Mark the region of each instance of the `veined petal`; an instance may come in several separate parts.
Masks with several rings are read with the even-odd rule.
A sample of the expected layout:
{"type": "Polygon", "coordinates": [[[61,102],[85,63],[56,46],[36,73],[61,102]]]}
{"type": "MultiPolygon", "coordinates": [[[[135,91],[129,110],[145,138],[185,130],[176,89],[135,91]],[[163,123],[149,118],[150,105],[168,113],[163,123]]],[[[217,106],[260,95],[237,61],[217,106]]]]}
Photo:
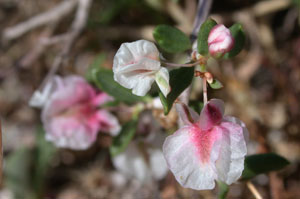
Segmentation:
{"type": "Polygon", "coordinates": [[[216,99],[211,99],[204,107],[201,112],[199,122],[198,120],[198,124],[202,130],[208,130],[221,121],[223,117],[224,111],[224,103],[222,100],[216,99]]]}
{"type": "Polygon", "coordinates": [[[235,117],[229,116],[224,116],[223,120],[229,122],[231,122],[237,124],[242,127],[243,131],[244,138],[246,142],[246,144],[249,140],[249,132],[244,122],[239,119],[235,117]]]}
{"type": "Polygon", "coordinates": [[[184,187],[189,188],[200,190],[209,189],[213,189],[215,185],[214,181],[217,177],[216,169],[214,163],[218,156],[218,150],[220,146],[218,141],[220,136],[219,131],[207,132],[202,132],[198,127],[194,126],[185,126],[177,131],[172,135],[167,137],[163,146],[163,152],[168,165],[170,169],[173,173],[178,182],[184,187]]]}
{"type": "Polygon", "coordinates": [[[171,90],[169,83],[169,73],[167,69],[163,67],[156,73],[155,78],[156,82],[162,92],[165,97],[167,97],[167,96],[171,90]]]}
{"type": "Polygon", "coordinates": [[[218,174],[218,179],[224,182],[229,185],[238,180],[241,175],[244,168],[244,160],[247,153],[246,143],[244,138],[242,126],[234,123],[225,121],[215,128],[220,128],[222,132],[221,146],[220,151],[219,157],[216,163],[218,174]]]}
{"type": "Polygon", "coordinates": [[[178,114],[184,125],[191,125],[197,121],[199,120],[199,115],[194,110],[190,108],[186,105],[182,103],[176,103],[176,110],[178,114]]]}
{"type": "Polygon", "coordinates": [[[135,42],[122,44],[120,48],[117,52],[114,58],[113,69],[114,75],[114,79],[120,84],[126,88],[133,89],[133,93],[140,96],[144,96],[150,89],[153,82],[155,78],[155,74],[160,70],[161,66],[159,60],[159,52],[156,47],[153,43],[145,40],[140,40],[135,42]]]}

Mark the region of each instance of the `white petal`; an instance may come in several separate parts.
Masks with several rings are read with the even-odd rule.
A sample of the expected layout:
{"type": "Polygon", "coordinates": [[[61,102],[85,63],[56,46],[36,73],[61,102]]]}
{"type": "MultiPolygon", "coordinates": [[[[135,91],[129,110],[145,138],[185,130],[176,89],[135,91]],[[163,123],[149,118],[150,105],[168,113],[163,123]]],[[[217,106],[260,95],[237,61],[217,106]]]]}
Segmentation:
{"type": "Polygon", "coordinates": [[[239,125],[243,128],[243,132],[244,138],[246,142],[246,144],[249,140],[249,132],[244,122],[239,119],[235,117],[229,116],[225,116],[224,119],[224,121],[226,121],[234,123],[239,125]]]}
{"type": "Polygon", "coordinates": [[[155,78],[156,82],[162,92],[165,97],[167,97],[167,96],[171,90],[169,83],[169,73],[167,69],[163,67],[156,73],[155,78]]]}
{"type": "Polygon", "coordinates": [[[184,125],[192,125],[192,123],[194,123],[199,120],[199,115],[194,110],[190,108],[186,105],[182,103],[176,103],[176,110],[178,114],[184,125]]]}
{"type": "Polygon", "coordinates": [[[113,69],[114,75],[114,79],[120,84],[126,88],[133,89],[133,93],[140,96],[144,96],[150,89],[155,77],[156,72],[161,68],[160,62],[158,60],[159,53],[155,45],[151,42],[144,40],[140,40],[135,42],[122,44],[120,48],[117,52],[114,58],[113,69]]]}
{"type": "Polygon", "coordinates": [[[154,148],[149,148],[148,150],[149,158],[150,170],[151,168],[152,175],[156,180],[160,180],[164,178],[168,172],[168,169],[166,161],[165,162],[164,156],[161,150],[162,149],[154,148]]]}
{"type": "Polygon", "coordinates": [[[190,133],[190,127],[183,127],[176,132],[172,135],[167,137],[163,146],[163,152],[165,157],[167,161],[168,166],[175,176],[178,182],[184,187],[199,190],[209,189],[213,189],[215,185],[214,181],[217,177],[216,168],[215,170],[214,162],[217,157],[218,153],[218,146],[217,142],[213,145],[210,157],[211,161],[203,164],[197,155],[198,150],[196,146],[191,142],[190,133]]]}
{"type": "Polygon", "coordinates": [[[135,178],[144,183],[146,182],[150,182],[151,180],[151,172],[149,172],[149,169],[142,155],[138,150],[138,149],[134,143],[130,143],[127,148],[124,152],[114,157],[113,158],[112,160],[115,167],[126,176],[129,178],[135,178]]]}
{"type": "Polygon", "coordinates": [[[216,163],[216,165],[218,172],[218,178],[222,181],[229,185],[238,180],[241,175],[244,168],[244,159],[247,152],[246,143],[244,139],[242,127],[234,123],[228,122],[222,122],[218,128],[221,128],[223,132],[222,135],[220,153],[219,157],[216,163]]]}

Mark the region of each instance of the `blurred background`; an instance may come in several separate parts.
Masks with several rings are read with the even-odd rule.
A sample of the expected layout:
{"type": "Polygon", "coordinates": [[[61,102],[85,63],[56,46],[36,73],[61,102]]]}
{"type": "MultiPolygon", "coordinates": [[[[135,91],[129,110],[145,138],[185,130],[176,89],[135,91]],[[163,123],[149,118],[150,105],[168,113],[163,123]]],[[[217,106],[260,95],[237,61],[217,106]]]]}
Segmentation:
{"type": "MultiPolygon", "coordinates": [[[[111,136],[100,134],[97,141],[88,151],[75,151],[55,148],[52,144],[45,141],[40,116],[40,110],[30,107],[28,103],[34,91],[40,88],[48,73],[56,72],[61,75],[78,74],[84,76],[89,66],[97,57],[102,56],[101,65],[111,69],[114,55],[121,43],[142,39],[153,40],[152,31],[157,24],[174,25],[187,34],[191,34],[197,7],[197,0],[96,0],[92,1],[68,0],[0,0],[0,109],[3,137],[4,163],[4,180],[0,193],[0,199],[9,199],[18,198],[23,199],[46,198],[68,199],[135,198],[160,198],[164,199],[199,198],[209,199],[216,197],[217,189],[210,191],[196,191],[182,188],[176,181],[170,172],[163,179],[143,184],[136,179],[126,177],[115,168],[108,153],[111,136]]],[[[250,132],[249,153],[276,152],[289,160],[291,164],[280,172],[257,176],[252,182],[264,198],[285,199],[300,199],[300,49],[300,0],[215,0],[212,4],[210,16],[218,22],[230,26],[236,22],[242,23],[247,36],[246,47],[238,56],[231,60],[211,63],[209,69],[223,84],[224,88],[219,91],[209,90],[209,98],[218,97],[225,101],[227,114],[236,116],[245,122],[250,132]]],[[[244,183],[238,183],[231,186],[228,198],[254,198],[244,183]]],[[[160,113],[153,113],[163,131],[174,128],[168,119],[159,117],[160,113]]],[[[202,100],[201,91],[196,80],[191,96],[191,100],[202,100]]],[[[126,113],[117,113],[121,121],[126,113]]]]}

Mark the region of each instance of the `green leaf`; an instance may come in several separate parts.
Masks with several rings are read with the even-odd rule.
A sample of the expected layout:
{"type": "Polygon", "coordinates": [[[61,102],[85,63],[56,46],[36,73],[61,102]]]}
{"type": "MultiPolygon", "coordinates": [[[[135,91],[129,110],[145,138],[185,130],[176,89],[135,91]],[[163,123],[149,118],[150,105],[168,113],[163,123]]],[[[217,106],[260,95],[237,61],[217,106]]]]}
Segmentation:
{"type": "Polygon", "coordinates": [[[243,48],[245,44],[245,34],[242,25],[237,23],[238,24],[235,24],[229,28],[232,35],[234,39],[234,45],[233,49],[224,55],[224,58],[230,58],[236,56],[243,48]]]}
{"type": "Polygon", "coordinates": [[[278,155],[273,153],[267,153],[265,154],[258,154],[247,156],[245,160],[245,166],[244,170],[242,174],[242,180],[245,180],[250,179],[260,174],[265,173],[272,171],[276,171],[281,169],[288,165],[289,163],[286,159],[281,156],[278,155]]]}
{"type": "Polygon", "coordinates": [[[94,80],[94,82],[98,88],[102,90],[112,96],[117,100],[130,104],[140,101],[145,101],[147,97],[140,97],[133,94],[131,92],[129,89],[125,88],[115,81],[113,77],[113,73],[111,70],[103,69],[102,67],[102,69],[98,71],[94,80]]]}
{"type": "Polygon", "coordinates": [[[104,62],[106,58],[106,55],[104,54],[99,54],[93,61],[88,68],[88,69],[85,75],[86,79],[90,82],[94,82],[94,79],[96,74],[100,69],[101,71],[101,67],[104,62]]]}
{"type": "Polygon", "coordinates": [[[208,55],[209,52],[208,47],[208,37],[211,30],[215,25],[217,25],[216,21],[215,21],[212,19],[207,19],[201,26],[198,35],[197,43],[198,51],[201,55],[208,55]]]}
{"type": "Polygon", "coordinates": [[[42,197],[44,189],[45,183],[45,178],[48,170],[50,166],[50,163],[54,156],[57,150],[52,143],[49,142],[45,140],[45,133],[43,129],[41,128],[40,127],[37,133],[37,144],[35,152],[35,160],[34,181],[34,190],[36,190],[38,196],[42,197]]]}
{"type": "Polygon", "coordinates": [[[218,199],[226,199],[227,194],[229,191],[229,186],[226,184],[220,181],[217,181],[219,190],[218,197],[218,199]]]}
{"type": "Polygon", "coordinates": [[[191,84],[194,74],[194,67],[183,67],[181,68],[172,70],[170,73],[170,82],[171,92],[167,95],[167,99],[162,93],[163,92],[159,92],[160,99],[164,108],[164,114],[167,115],[171,109],[174,102],[181,93],[191,84]]]}
{"type": "Polygon", "coordinates": [[[133,120],[123,125],[122,129],[119,135],[114,138],[113,141],[112,145],[110,147],[110,153],[113,157],[119,154],[125,150],[130,142],[133,138],[136,132],[137,124],[137,120],[133,120]]]}
{"type": "Polygon", "coordinates": [[[191,43],[189,39],[183,32],[178,29],[168,25],[159,25],[153,30],[153,35],[159,46],[165,51],[169,53],[177,53],[182,52],[191,48],[192,47],[191,43]]]}
{"type": "Polygon", "coordinates": [[[213,81],[214,82],[210,83],[209,84],[212,89],[218,89],[223,88],[223,87],[222,83],[218,80],[217,79],[213,79],[213,81]]]}
{"type": "Polygon", "coordinates": [[[33,159],[32,155],[32,151],[28,148],[20,148],[13,152],[6,158],[4,170],[5,178],[5,185],[8,189],[12,191],[14,195],[14,198],[19,199],[28,199],[33,197],[33,191],[31,186],[32,184],[31,168],[32,164],[31,164],[33,159]]]}

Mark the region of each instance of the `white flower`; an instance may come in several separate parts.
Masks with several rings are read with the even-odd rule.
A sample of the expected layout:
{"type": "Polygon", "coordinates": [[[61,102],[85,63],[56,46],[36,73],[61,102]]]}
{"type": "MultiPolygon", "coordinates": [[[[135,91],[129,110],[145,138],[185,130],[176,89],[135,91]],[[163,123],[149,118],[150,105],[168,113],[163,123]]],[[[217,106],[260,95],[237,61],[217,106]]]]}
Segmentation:
{"type": "Polygon", "coordinates": [[[156,82],[164,95],[165,97],[170,92],[169,79],[169,74],[167,69],[162,67],[159,58],[159,52],[155,45],[151,42],[144,40],[140,40],[130,43],[123,43],[117,52],[114,58],[113,65],[114,79],[120,84],[126,88],[131,89],[133,94],[140,96],[144,96],[150,89],[153,82],[156,81],[156,82]]]}

